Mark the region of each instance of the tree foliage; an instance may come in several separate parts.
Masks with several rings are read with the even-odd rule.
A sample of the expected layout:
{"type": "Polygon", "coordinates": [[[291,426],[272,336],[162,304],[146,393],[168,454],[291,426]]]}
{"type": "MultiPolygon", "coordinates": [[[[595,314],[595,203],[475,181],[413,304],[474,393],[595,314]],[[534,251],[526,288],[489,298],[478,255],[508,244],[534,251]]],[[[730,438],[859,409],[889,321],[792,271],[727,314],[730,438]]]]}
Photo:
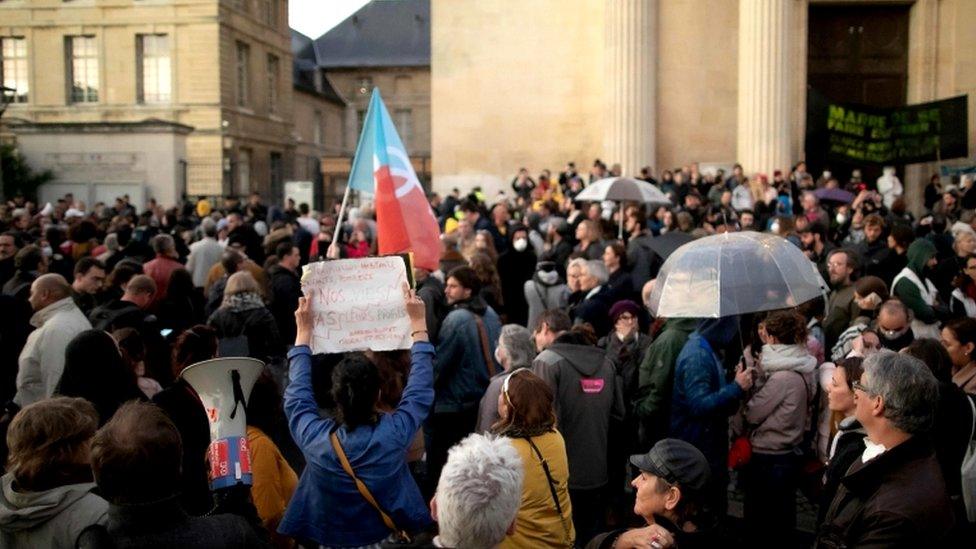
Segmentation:
{"type": "Polygon", "coordinates": [[[3,196],[9,198],[19,194],[31,200],[36,200],[37,189],[41,185],[55,179],[54,174],[49,170],[37,172],[31,168],[24,157],[11,145],[0,145],[0,161],[2,165],[3,196]]]}

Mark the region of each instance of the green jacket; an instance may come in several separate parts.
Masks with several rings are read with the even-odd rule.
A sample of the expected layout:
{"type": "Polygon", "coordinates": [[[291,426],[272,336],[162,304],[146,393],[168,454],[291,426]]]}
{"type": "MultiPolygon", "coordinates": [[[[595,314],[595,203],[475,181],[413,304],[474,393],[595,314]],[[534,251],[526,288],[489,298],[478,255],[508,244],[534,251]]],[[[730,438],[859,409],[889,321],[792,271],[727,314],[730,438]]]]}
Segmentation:
{"type": "Polygon", "coordinates": [[[649,347],[639,367],[638,378],[638,388],[632,404],[634,410],[643,425],[647,434],[652,438],[662,438],[667,435],[670,418],[670,405],[675,366],[679,355],[689,336],[696,328],[699,319],[689,318],[674,318],[666,321],[662,330],[649,347]]]}
{"type": "MultiPolygon", "coordinates": [[[[912,281],[904,278],[894,285],[891,293],[904,303],[914,314],[915,319],[928,324],[938,321],[935,308],[926,303],[918,288],[912,281]]],[[[934,245],[926,239],[916,239],[909,247],[906,254],[908,261],[907,266],[918,278],[924,285],[926,278],[924,273],[927,262],[938,253],[934,245]]]]}

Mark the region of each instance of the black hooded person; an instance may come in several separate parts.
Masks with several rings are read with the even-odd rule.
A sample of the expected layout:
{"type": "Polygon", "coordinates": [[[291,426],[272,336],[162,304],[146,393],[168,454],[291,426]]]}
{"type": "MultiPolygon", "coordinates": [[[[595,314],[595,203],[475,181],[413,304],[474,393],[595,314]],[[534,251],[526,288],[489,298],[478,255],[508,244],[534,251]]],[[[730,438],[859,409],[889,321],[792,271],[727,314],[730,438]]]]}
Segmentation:
{"type": "Polygon", "coordinates": [[[500,279],[503,301],[506,306],[507,322],[525,326],[528,319],[529,307],[524,291],[525,283],[532,278],[537,261],[536,256],[528,240],[528,229],[524,227],[517,227],[510,232],[511,244],[499,257],[497,267],[500,279]]]}

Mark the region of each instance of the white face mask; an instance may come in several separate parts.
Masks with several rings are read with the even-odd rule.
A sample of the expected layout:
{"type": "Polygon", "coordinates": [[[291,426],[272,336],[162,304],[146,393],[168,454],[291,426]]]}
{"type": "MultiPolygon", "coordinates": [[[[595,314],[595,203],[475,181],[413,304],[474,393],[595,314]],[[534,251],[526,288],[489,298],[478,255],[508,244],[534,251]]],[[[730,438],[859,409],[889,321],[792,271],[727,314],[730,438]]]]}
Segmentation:
{"type": "Polygon", "coordinates": [[[526,250],[528,244],[527,240],[523,238],[519,238],[514,240],[513,244],[513,248],[517,251],[521,252],[526,250]]]}
{"type": "Polygon", "coordinates": [[[558,280],[558,272],[554,271],[538,271],[538,277],[541,282],[547,285],[551,285],[555,284],[558,280]]]}
{"type": "Polygon", "coordinates": [[[496,348],[494,352],[494,356],[495,360],[498,364],[502,364],[503,363],[502,356],[503,358],[504,354],[502,351],[502,347],[500,346],[496,346],[496,348]]]}
{"type": "Polygon", "coordinates": [[[779,234],[780,230],[780,226],[778,222],[772,222],[770,226],[770,231],[775,234],[779,234]]]}
{"type": "Polygon", "coordinates": [[[838,225],[843,225],[846,221],[847,219],[845,215],[841,213],[838,213],[835,218],[838,225]]]}

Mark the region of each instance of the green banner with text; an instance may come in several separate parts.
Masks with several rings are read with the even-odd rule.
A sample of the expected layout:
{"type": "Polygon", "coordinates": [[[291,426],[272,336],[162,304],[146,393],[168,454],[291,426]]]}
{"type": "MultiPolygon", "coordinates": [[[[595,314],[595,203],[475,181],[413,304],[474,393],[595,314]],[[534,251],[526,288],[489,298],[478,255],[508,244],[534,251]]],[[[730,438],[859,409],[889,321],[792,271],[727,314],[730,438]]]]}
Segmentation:
{"type": "Polygon", "coordinates": [[[968,154],[968,114],[967,95],[933,102],[883,109],[861,105],[832,102],[814,89],[808,92],[806,149],[809,156],[826,162],[837,161],[853,164],[870,165],[899,165],[964,157],[968,154]]]}

